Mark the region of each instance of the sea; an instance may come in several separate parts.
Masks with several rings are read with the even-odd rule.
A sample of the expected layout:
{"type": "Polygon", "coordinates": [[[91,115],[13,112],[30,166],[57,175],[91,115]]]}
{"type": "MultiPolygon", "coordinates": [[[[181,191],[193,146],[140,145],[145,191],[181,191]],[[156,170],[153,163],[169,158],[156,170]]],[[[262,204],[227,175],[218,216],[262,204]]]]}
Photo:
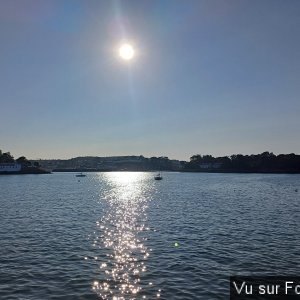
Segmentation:
{"type": "Polygon", "coordinates": [[[137,299],[169,299],[173,300],[204,299],[229,299],[229,277],[235,275],[300,275],[300,175],[274,174],[223,174],[162,172],[163,180],[156,181],[152,172],[108,172],[104,173],[86,173],[86,177],[80,178],[74,173],[57,173],[41,175],[20,175],[0,176],[0,300],[35,300],[54,299],[58,300],[137,299]]]}

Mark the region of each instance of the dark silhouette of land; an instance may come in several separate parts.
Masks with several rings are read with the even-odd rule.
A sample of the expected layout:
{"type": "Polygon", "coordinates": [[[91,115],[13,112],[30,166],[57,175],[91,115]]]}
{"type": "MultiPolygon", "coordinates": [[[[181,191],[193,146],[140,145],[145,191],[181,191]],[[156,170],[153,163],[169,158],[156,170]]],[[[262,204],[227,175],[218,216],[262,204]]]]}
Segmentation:
{"type": "Polygon", "coordinates": [[[195,155],[190,158],[190,162],[185,165],[184,171],[205,172],[218,172],[251,173],[300,173],[300,156],[293,153],[289,154],[281,154],[277,155],[267,151],[260,154],[245,155],[239,154],[221,157],[214,157],[210,155],[195,155]]]}
{"type": "Polygon", "coordinates": [[[58,159],[38,160],[29,160],[22,156],[15,160],[8,152],[3,154],[0,149],[0,164],[11,163],[16,163],[22,165],[22,173],[45,173],[45,170],[57,172],[95,172],[118,171],[174,171],[189,172],[242,173],[300,173],[300,156],[293,153],[276,155],[267,151],[260,154],[245,155],[239,154],[235,154],[230,156],[216,157],[209,155],[193,155],[189,162],[176,160],[172,160],[164,156],[147,158],[143,156],[127,156],[97,157],[91,156],[74,158],[62,160],[58,159]]]}
{"type": "Polygon", "coordinates": [[[1,149],[0,152],[0,173],[1,175],[28,174],[45,174],[50,173],[50,172],[42,168],[38,162],[33,163],[27,159],[25,158],[27,157],[22,156],[15,160],[13,156],[8,152],[2,153],[1,149]],[[14,167],[18,166],[20,169],[16,171],[14,167]]]}
{"type": "Polygon", "coordinates": [[[167,171],[198,172],[221,172],[244,173],[300,173],[300,155],[293,154],[280,154],[276,156],[271,152],[262,152],[264,153],[253,155],[247,155],[237,154],[229,156],[218,157],[214,157],[210,155],[193,155],[189,162],[176,160],[172,160],[167,157],[155,157],[147,158],[143,156],[127,156],[105,157],[78,157],[66,160],[43,160],[35,161],[45,168],[58,172],[75,171],[152,171],[156,170],[167,171]]]}
{"type": "Polygon", "coordinates": [[[153,171],[158,170],[175,171],[179,171],[183,169],[186,163],[185,161],[171,160],[167,157],[155,157],[147,158],[143,156],[124,156],[102,157],[95,157],[90,156],[86,157],[78,157],[70,159],[62,160],[53,159],[51,160],[45,160],[31,161],[34,163],[39,163],[42,167],[53,171],[54,172],[95,172],[118,171],[153,171]]]}

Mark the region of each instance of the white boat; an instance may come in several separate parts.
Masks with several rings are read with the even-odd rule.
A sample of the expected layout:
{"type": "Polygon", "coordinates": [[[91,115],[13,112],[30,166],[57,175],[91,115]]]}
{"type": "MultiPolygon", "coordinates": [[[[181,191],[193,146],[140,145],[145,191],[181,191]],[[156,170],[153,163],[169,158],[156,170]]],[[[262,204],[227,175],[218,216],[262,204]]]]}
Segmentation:
{"type": "Polygon", "coordinates": [[[154,176],[154,179],[157,180],[162,180],[163,178],[161,175],[160,171],[159,173],[154,176]]]}
{"type": "Polygon", "coordinates": [[[81,173],[74,175],[77,177],[86,177],[86,175],[81,172],[81,173]]]}

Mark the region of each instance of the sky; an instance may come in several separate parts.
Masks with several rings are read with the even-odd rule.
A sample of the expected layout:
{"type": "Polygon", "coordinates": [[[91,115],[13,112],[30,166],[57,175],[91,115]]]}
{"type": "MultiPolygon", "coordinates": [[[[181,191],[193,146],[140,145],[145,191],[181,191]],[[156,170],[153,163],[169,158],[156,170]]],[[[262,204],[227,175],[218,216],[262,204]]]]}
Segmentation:
{"type": "Polygon", "coordinates": [[[300,153],[299,129],[300,125],[300,1],[296,0],[188,0],[110,0],[0,0],[0,149],[11,152],[16,158],[24,154],[29,159],[48,158],[69,158],[79,156],[107,156],[124,155],[167,156],[173,159],[188,160],[193,154],[210,154],[216,156],[236,154],[255,154],[267,151],[278,153],[300,153]],[[134,47],[135,55],[131,61],[124,61],[118,55],[118,49],[123,42],[128,42],[134,47]]]}

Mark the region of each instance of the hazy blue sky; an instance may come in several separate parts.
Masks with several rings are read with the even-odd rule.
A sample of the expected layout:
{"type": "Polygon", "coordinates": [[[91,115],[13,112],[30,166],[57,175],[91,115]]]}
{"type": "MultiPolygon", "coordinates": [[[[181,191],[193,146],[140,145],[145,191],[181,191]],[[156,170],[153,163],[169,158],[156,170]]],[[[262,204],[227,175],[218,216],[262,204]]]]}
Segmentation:
{"type": "Polygon", "coordinates": [[[172,158],[187,159],[195,153],[219,155],[260,153],[267,150],[276,153],[300,153],[300,16],[300,0],[239,0],[235,1],[213,0],[146,0],[111,1],[91,0],[48,0],[0,0],[0,149],[11,152],[15,157],[23,154],[29,158],[66,158],[85,155],[109,156],[122,155],[168,156],[172,158]],[[129,40],[135,47],[137,55],[129,64],[119,58],[116,51],[122,40],[129,40]]]}

